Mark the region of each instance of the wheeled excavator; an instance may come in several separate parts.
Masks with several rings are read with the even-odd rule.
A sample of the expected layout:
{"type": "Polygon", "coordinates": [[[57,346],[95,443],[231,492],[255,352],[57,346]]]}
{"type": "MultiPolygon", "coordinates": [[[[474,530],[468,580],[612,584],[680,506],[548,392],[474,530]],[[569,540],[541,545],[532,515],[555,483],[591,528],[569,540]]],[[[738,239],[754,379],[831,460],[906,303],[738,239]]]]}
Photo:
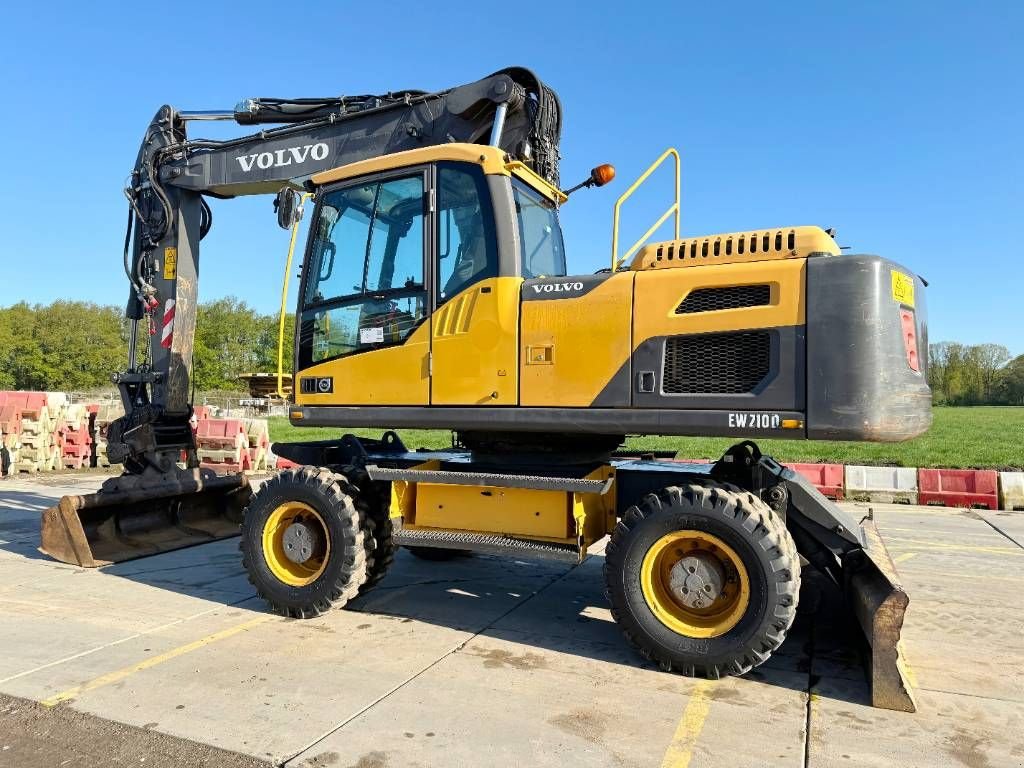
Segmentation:
{"type": "Polygon", "coordinates": [[[619,249],[619,208],[655,164],[615,203],[611,265],[595,274],[570,274],[557,215],[572,192],[609,183],[614,169],[599,165],[584,182],[563,192],[559,176],[561,105],[554,91],[527,69],[510,68],[453,89],[324,98],[246,100],[230,111],[200,112],[161,107],[146,132],[127,190],[129,217],[124,256],[131,338],[126,369],[115,376],[126,414],[109,427],[109,456],[125,469],[94,494],[66,497],[42,516],[42,550],[61,560],[89,567],[240,534],[243,564],[260,595],[281,614],[302,619],[343,605],[383,579],[400,545],[436,554],[467,551],[580,563],[605,539],[604,576],[612,613],[630,642],[664,670],[709,677],[748,672],[780,647],[796,615],[804,562],[837,582],[863,631],[875,705],[913,711],[912,694],[900,672],[897,644],[908,599],[874,524],[836,506],[800,475],[761,453],[752,438],[904,440],[925,432],[930,423],[925,283],[909,269],[877,255],[843,255],[830,230],[803,225],[681,238],[679,231],[679,155],[670,149],[658,160],[675,164],[675,201],[632,248],[619,249]],[[292,425],[339,427],[338,439],[274,444],[274,453],[297,464],[252,488],[243,474],[219,475],[198,465],[190,415],[200,244],[213,222],[206,199],[273,194],[279,224],[295,233],[305,203],[313,205],[296,306],[292,425]],[[733,436],[741,440],[711,465],[622,453],[625,435],[733,436]],[[454,432],[451,451],[409,450],[394,430],[443,427],[454,432]],[[189,122],[230,119],[259,132],[227,141],[189,138],[189,122]],[[356,426],[387,429],[378,440],[341,433],[356,426]],[[672,218],[676,236],[656,243],[649,236],[672,218]]]}

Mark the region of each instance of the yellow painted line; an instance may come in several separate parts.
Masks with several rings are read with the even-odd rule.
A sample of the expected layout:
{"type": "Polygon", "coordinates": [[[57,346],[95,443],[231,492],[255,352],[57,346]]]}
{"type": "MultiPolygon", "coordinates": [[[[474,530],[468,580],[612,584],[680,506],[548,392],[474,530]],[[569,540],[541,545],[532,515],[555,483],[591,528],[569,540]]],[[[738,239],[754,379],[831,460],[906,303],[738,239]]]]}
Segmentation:
{"type": "Polygon", "coordinates": [[[1024,556],[1024,550],[1014,547],[974,546],[970,545],[950,544],[932,541],[925,541],[893,536],[884,536],[884,540],[910,544],[926,550],[939,550],[972,552],[990,554],[1007,554],[1015,556],[1024,556]]]}
{"type": "Polygon", "coordinates": [[[51,707],[77,697],[86,692],[118,682],[136,673],[159,665],[178,657],[248,630],[275,617],[271,615],[263,615],[212,634],[195,641],[150,658],[138,663],[106,674],[75,687],[66,690],[41,702],[44,706],[51,707]]]}
{"type": "Polygon", "coordinates": [[[697,680],[692,693],[661,764],[663,768],[687,768],[691,761],[693,749],[705,722],[711,703],[709,692],[715,682],[708,680],[697,680]]]}
{"type": "Polygon", "coordinates": [[[893,563],[900,563],[905,562],[916,556],[919,553],[913,552],[909,552],[900,555],[894,558],[893,563]]]}

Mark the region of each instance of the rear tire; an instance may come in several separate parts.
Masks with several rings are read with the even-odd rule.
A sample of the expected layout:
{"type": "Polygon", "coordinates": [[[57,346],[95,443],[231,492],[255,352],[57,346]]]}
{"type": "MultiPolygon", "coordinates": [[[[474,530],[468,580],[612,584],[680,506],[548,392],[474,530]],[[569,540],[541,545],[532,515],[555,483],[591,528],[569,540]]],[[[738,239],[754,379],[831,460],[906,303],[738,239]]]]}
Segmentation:
{"type": "Polygon", "coordinates": [[[372,546],[366,530],[365,516],[350,493],[352,487],[344,476],[335,474],[326,469],[307,466],[279,473],[261,486],[244,511],[240,547],[250,582],[277,613],[295,618],[311,618],[334,607],[341,607],[357,595],[372,565],[372,546]],[[314,556],[298,565],[282,555],[281,538],[286,522],[308,521],[314,544],[314,556]]]}
{"type": "Polygon", "coordinates": [[[367,541],[372,550],[372,560],[368,568],[366,582],[358,589],[361,595],[370,590],[385,577],[393,562],[397,548],[393,539],[393,525],[390,515],[391,487],[387,482],[372,481],[364,468],[353,465],[345,465],[340,471],[353,487],[346,489],[355,500],[356,506],[363,514],[366,521],[368,534],[367,541]]]}
{"type": "Polygon", "coordinates": [[[604,572],[612,614],[627,638],[648,659],[658,663],[662,670],[712,678],[730,674],[741,675],[763,662],[780,646],[794,621],[800,586],[800,563],[796,547],[783,521],[759,498],[734,486],[692,484],[647,495],[638,505],[629,508],[616,527],[607,548],[604,572]],[[680,601],[693,601],[697,593],[686,571],[693,575],[694,554],[700,576],[700,558],[711,560],[722,594],[699,581],[697,589],[707,589],[716,602],[685,605],[680,601]]]}

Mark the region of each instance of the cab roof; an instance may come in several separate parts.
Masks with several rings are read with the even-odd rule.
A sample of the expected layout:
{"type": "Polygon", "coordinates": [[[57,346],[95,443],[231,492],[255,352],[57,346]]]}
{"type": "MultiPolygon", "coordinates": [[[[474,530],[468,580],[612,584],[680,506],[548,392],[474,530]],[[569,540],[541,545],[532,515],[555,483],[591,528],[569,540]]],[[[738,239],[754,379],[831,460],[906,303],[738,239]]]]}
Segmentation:
{"type": "Polygon", "coordinates": [[[464,143],[448,143],[394,153],[355,162],[312,175],[311,182],[317,187],[374,173],[423,164],[442,161],[467,162],[480,166],[486,175],[515,176],[556,204],[564,202],[568,197],[524,164],[512,160],[508,154],[499,148],[493,146],[464,143]]]}

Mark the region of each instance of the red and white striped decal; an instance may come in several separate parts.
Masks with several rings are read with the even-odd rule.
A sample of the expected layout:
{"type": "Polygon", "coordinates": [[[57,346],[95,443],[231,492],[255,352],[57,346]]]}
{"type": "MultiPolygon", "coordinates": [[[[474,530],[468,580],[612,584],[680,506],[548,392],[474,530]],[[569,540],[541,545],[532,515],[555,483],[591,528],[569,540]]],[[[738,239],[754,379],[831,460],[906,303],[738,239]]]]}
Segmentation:
{"type": "Polygon", "coordinates": [[[175,310],[175,301],[172,299],[168,299],[165,304],[161,340],[161,347],[168,349],[171,347],[173,336],[173,329],[175,310]]]}

